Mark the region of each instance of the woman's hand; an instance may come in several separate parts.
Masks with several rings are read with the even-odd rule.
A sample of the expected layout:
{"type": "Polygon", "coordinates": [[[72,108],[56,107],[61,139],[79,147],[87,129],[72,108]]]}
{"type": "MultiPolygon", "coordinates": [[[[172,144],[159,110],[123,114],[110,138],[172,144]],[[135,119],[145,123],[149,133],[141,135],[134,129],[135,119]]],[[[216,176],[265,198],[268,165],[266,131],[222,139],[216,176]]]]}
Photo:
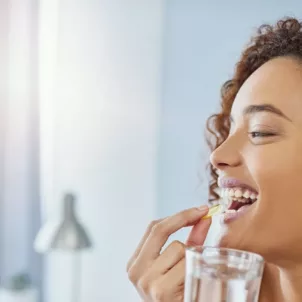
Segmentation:
{"type": "Polygon", "coordinates": [[[208,211],[208,206],[189,209],[176,214],[170,217],[152,222],[147,229],[134,254],[129,261],[127,266],[127,270],[129,278],[136,288],[143,301],[148,302],[182,302],[184,295],[185,267],[185,245],[178,241],[174,241],[163,251],[161,251],[169,236],[185,226],[194,226],[191,231],[186,243],[186,245],[194,246],[203,244],[211,224],[211,219],[201,220],[202,217],[206,215],[208,211]]]}

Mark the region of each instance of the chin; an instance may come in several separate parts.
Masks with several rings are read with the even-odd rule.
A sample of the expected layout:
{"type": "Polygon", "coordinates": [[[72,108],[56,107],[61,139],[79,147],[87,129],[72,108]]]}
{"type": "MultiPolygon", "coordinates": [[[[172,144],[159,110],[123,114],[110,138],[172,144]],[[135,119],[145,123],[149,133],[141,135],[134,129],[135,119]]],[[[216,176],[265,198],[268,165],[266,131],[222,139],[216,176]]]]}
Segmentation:
{"type": "Polygon", "coordinates": [[[250,252],[255,253],[260,255],[264,258],[266,262],[273,263],[277,265],[282,266],[284,261],[281,259],[286,259],[288,255],[285,250],[281,245],[275,232],[271,232],[267,229],[259,228],[249,224],[244,225],[236,221],[228,225],[224,225],[220,234],[217,241],[217,246],[223,248],[227,248],[250,252]],[[280,259],[282,260],[280,263],[280,259]]]}
{"type": "Polygon", "coordinates": [[[217,246],[219,247],[235,249],[252,252],[263,255],[264,250],[263,249],[264,245],[260,241],[259,234],[260,231],[251,220],[245,218],[248,217],[241,217],[241,218],[228,224],[223,224],[221,233],[219,235],[218,242],[217,246]]]}

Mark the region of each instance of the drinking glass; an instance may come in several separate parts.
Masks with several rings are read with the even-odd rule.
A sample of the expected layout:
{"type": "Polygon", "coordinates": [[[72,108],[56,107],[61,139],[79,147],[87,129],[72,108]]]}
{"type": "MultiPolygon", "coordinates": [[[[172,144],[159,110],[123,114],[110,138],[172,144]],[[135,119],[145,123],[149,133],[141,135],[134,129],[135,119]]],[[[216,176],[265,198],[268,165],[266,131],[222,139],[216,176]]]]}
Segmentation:
{"type": "Polygon", "coordinates": [[[185,302],[257,302],[258,300],[263,272],[264,266],[264,260],[260,255],[253,253],[225,248],[205,247],[189,247],[186,251],[186,267],[185,290],[185,302]]]}

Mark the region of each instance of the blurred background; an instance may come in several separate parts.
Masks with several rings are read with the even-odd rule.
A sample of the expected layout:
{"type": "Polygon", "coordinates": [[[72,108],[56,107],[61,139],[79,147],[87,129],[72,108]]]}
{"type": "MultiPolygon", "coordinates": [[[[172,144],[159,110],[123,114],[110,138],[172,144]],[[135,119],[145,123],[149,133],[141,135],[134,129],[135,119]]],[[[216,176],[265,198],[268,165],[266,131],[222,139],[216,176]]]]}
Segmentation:
{"type": "MultiPolygon", "coordinates": [[[[82,253],[77,300],[94,302],[141,301],[127,279],[126,264],[150,220],[172,214],[185,208],[206,203],[208,196],[205,169],[209,155],[204,139],[205,119],[219,107],[220,85],[232,75],[235,62],[257,26],[288,15],[298,17],[302,9],[302,2],[297,0],[271,1],[132,0],[0,0],[0,80],[0,270],[2,302],[61,302],[72,301],[73,260],[68,253],[53,252],[38,254],[33,247],[36,236],[42,226],[45,237],[61,216],[64,193],[73,192],[77,198],[77,215],[91,239],[92,247],[82,253]],[[28,294],[33,288],[37,294],[28,294]]],[[[215,222],[207,241],[212,242],[219,227],[215,222]]],[[[183,231],[172,237],[184,240],[187,231],[183,231]]]]}

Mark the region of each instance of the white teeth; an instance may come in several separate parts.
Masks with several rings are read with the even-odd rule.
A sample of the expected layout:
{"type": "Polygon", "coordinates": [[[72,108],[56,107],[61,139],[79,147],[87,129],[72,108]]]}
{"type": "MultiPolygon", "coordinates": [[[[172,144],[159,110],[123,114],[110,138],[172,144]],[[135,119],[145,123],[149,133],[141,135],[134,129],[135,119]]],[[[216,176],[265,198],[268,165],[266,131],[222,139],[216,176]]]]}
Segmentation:
{"type": "Polygon", "coordinates": [[[246,202],[247,199],[255,200],[258,198],[258,194],[255,193],[250,191],[251,190],[244,190],[240,188],[223,188],[220,190],[220,194],[221,198],[235,200],[239,202],[246,202]]]}
{"type": "Polygon", "coordinates": [[[249,201],[244,198],[242,198],[235,201],[242,203],[246,203],[249,201]]]}
{"type": "Polygon", "coordinates": [[[236,213],[237,211],[233,209],[229,209],[231,210],[226,210],[225,213],[236,213]]]}
{"type": "Polygon", "coordinates": [[[251,199],[253,200],[257,199],[257,198],[256,194],[252,193],[250,196],[251,199]]]}
{"type": "Polygon", "coordinates": [[[244,198],[249,198],[250,196],[250,192],[249,191],[245,191],[243,195],[244,198]]]}
{"type": "Polygon", "coordinates": [[[235,197],[240,198],[238,197],[242,197],[242,191],[237,189],[235,192],[235,197]]]}

